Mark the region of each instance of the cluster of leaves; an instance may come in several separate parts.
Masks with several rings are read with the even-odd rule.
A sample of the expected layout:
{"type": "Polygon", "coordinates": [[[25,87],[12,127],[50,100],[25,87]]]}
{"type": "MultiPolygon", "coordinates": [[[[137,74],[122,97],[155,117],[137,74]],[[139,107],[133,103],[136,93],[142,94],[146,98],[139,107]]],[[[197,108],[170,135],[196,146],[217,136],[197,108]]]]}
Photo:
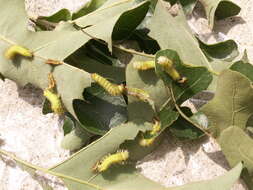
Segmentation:
{"type": "MultiPolygon", "coordinates": [[[[149,190],[158,189],[185,190],[202,189],[214,190],[218,189],[229,190],[241,174],[252,190],[250,177],[253,171],[253,154],[251,146],[253,140],[248,135],[252,130],[252,118],[253,108],[251,104],[253,98],[252,79],[253,68],[248,62],[245,55],[241,61],[234,62],[238,55],[237,46],[233,39],[215,44],[206,44],[193,35],[186,22],[185,15],[191,13],[197,1],[193,0],[188,1],[180,0],[178,14],[174,17],[168,12],[164,1],[104,0],[92,0],[75,13],[70,13],[67,9],[63,9],[49,17],[40,17],[34,21],[36,31],[27,30],[28,19],[26,15],[23,1],[19,0],[6,1],[0,0],[4,7],[0,13],[0,50],[3,54],[11,45],[19,45],[27,48],[33,52],[33,58],[16,57],[13,61],[0,56],[0,75],[2,79],[8,78],[22,85],[30,83],[43,89],[48,87],[48,74],[52,73],[55,79],[58,93],[66,109],[64,128],[65,137],[62,143],[63,147],[70,150],[82,149],[60,164],[44,171],[62,178],[69,190],[94,189],[125,189],[136,190],[141,188],[149,190]],[[155,144],[149,147],[142,147],[137,143],[141,133],[151,129],[154,117],[161,122],[161,132],[169,132],[179,138],[188,139],[196,139],[206,135],[212,136],[217,139],[228,161],[233,169],[223,176],[211,180],[170,188],[166,188],[141,176],[135,168],[135,162],[149,153],[159,144],[160,135],[155,144]],[[97,73],[115,83],[141,89],[148,93],[154,104],[154,106],[130,96],[113,96],[109,94],[100,86],[92,82],[90,73],[97,73]],[[113,167],[102,173],[94,175],[92,168],[96,162],[105,155],[114,152],[120,148],[127,149],[130,154],[130,163],[121,166],[113,167]],[[215,94],[215,98],[194,114],[187,108],[181,108],[177,106],[206,89],[212,89],[215,94]],[[169,58],[173,63],[173,67],[183,76],[187,78],[187,82],[180,84],[172,79],[156,60],[162,56],[169,58]],[[145,71],[136,70],[133,65],[135,61],[149,61],[155,61],[155,68],[145,71]],[[63,62],[59,65],[44,64],[48,59],[63,62]],[[203,123],[209,123],[205,127],[203,123]]],[[[214,19],[221,19],[238,14],[240,10],[238,6],[227,0],[201,0],[211,27],[214,25],[214,19]]],[[[52,112],[46,99],[43,109],[44,114],[52,112]]],[[[168,0],[171,4],[175,4],[175,0],[168,0]]]]}

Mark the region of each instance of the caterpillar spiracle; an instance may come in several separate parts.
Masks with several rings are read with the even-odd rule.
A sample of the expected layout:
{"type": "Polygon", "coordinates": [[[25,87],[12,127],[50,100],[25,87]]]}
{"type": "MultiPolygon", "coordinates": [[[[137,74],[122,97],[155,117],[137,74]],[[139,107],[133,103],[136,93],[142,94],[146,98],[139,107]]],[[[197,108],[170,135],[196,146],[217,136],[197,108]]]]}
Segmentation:
{"type": "Polygon", "coordinates": [[[55,92],[55,88],[56,84],[54,77],[53,77],[52,73],[49,73],[48,77],[49,83],[49,87],[44,90],[43,94],[49,101],[51,105],[51,108],[53,112],[59,115],[61,115],[65,113],[65,109],[61,100],[60,96],[55,92]]]}
{"type": "Polygon", "coordinates": [[[110,167],[115,164],[121,164],[129,158],[129,152],[126,150],[118,150],[116,153],[112,154],[110,154],[106,156],[97,162],[93,168],[92,167],[93,171],[98,172],[103,172],[107,170],[110,167]]]}
{"type": "Polygon", "coordinates": [[[170,77],[175,81],[179,83],[183,83],[187,81],[187,78],[185,77],[181,77],[178,71],[174,68],[173,63],[171,60],[164,56],[159,56],[157,60],[158,64],[162,65],[166,73],[169,74],[170,77]]]}
{"type": "Polygon", "coordinates": [[[140,62],[142,61],[137,61],[133,63],[133,67],[138,70],[145,70],[154,69],[155,67],[155,62],[153,61],[148,61],[140,62]]]}
{"type": "Polygon", "coordinates": [[[145,138],[143,134],[141,135],[141,139],[139,141],[139,145],[145,147],[149,146],[153,144],[157,136],[161,130],[161,122],[156,120],[155,121],[155,122],[152,128],[152,130],[147,132],[147,136],[152,136],[148,138],[145,138]]]}
{"type": "Polygon", "coordinates": [[[33,57],[33,53],[28,49],[24,47],[17,45],[13,45],[7,49],[4,54],[5,58],[8,59],[12,60],[13,59],[18,55],[25,56],[23,57],[31,58],[33,57]]]}
{"type": "Polygon", "coordinates": [[[94,74],[91,74],[91,78],[107,91],[110,95],[116,96],[121,95],[124,91],[124,87],[123,85],[119,85],[113,84],[103,77],[96,73],[92,73],[94,74]]]}

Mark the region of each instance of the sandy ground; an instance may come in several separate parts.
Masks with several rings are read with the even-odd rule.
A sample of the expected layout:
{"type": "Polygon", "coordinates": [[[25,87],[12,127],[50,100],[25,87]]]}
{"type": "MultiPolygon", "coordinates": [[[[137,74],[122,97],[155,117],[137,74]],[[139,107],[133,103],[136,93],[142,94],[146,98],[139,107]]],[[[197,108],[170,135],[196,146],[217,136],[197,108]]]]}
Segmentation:
{"type": "MultiPolygon", "coordinates": [[[[5,82],[0,81],[0,138],[1,148],[14,153],[19,157],[32,163],[44,167],[49,167],[65,159],[69,156],[69,152],[60,148],[60,143],[63,136],[61,127],[63,122],[56,116],[52,114],[42,115],[41,111],[43,98],[41,90],[33,88],[29,86],[22,88],[17,87],[15,83],[8,80],[5,82]]],[[[147,156],[138,166],[144,175],[166,186],[170,186],[181,185],[189,182],[208,179],[224,174],[229,168],[225,159],[218,146],[211,138],[193,142],[181,142],[170,136],[168,136],[159,148],[153,153],[147,156]]],[[[201,16],[201,10],[199,10],[189,19],[192,29],[199,34],[200,38],[208,42],[213,42],[232,38],[238,43],[241,53],[246,47],[248,51],[249,57],[253,62],[253,4],[251,0],[233,0],[242,7],[242,11],[239,16],[221,21],[216,23],[215,31],[211,32],[208,28],[206,19],[201,16]]],[[[26,173],[21,170],[13,163],[7,160],[0,161],[0,190],[41,190],[39,184],[26,173]]],[[[38,15],[48,15],[64,7],[68,8],[73,11],[85,2],[80,0],[26,0],[27,9],[30,16],[35,17],[38,15]]],[[[36,177],[41,182],[49,182],[53,189],[57,190],[61,190],[65,189],[63,185],[54,178],[36,177]]],[[[233,190],[242,190],[246,189],[239,182],[233,186],[233,190]]]]}

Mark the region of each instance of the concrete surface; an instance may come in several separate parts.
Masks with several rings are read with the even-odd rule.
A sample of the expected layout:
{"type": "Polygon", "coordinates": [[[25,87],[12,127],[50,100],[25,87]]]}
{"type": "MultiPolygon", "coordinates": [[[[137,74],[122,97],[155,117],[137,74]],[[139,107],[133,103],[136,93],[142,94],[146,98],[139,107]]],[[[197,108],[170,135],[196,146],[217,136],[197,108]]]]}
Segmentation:
{"type": "MultiPolygon", "coordinates": [[[[0,80],[0,130],[1,148],[14,153],[19,157],[40,166],[49,167],[67,158],[70,153],[60,148],[60,142],[63,136],[61,127],[62,121],[56,116],[52,114],[44,116],[41,112],[43,98],[41,90],[35,89],[29,86],[22,88],[18,88],[15,83],[8,80],[4,83],[0,80]]],[[[157,150],[142,160],[138,166],[144,175],[166,186],[182,185],[189,182],[210,179],[223,174],[229,168],[224,157],[221,152],[218,145],[211,139],[206,139],[193,142],[181,142],[169,135],[157,150]]],[[[242,7],[242,11],[238,17],[230,18],[216,23],[215,31],[211,32],[208,28],[206,19],[202,15],[200,7],[189,20],[192,29],[198,33],[200,38],[208,42],[213,42],[231,38],[237,41],[242,52],[247,47],[250,58],[253,62],[253,2],[250,0],[233,0],[242,7]]],[[[14,164],[7,160],[0,161],[0,190],[39,190],[41,189],[37,182],[30,177],[27,173],[22,171],[14,164]]],[[[78,0],[26,0],[26,5],[29,15],[33,17],[40,15],[49,15],[61,8],[66,7],[73,11],[85,2],[78,0]]],[[[65,189],[59,181],[54,178],[40,177],[36,177],[42,182],[49,182],[55,190],[61,190],[65,189]]],[[[239,182],[233,186],[233,190],[242,190],[246,189],[239,182]]]]}

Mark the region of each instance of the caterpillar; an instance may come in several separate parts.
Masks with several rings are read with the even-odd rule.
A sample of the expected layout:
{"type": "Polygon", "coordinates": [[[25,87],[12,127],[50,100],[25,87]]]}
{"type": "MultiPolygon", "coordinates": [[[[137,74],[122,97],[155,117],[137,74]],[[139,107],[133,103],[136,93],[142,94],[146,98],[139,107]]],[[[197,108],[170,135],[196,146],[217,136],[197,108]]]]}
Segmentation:
{"type": "Polygon", "coordinates": [[[123,85],[119,85],[113,84],[103,77],[96,73],[92,73],[94,74],[91,74],[91,78],[107,91],[110,95],[116,96],[121,95],[124,91],[124,87],[123,85]]]}
{"type": "Polygon", "coordinates": [[[145,138],[143,134],[142,135],[141,139],[139,141],[139,145],[145,147],[149,146],[153,144],[157,136],[161,129],[161,122],[156,120],[155,121],[155,122],[153,126],[151,131],[149,131],[145,134],[147,134],[147,136],[152,136],[149,138],[145,138]]]}
{"type": "Polygon", "coordinates": [[[63,64],[63,62],[56,60],[49,59],[44,63],[51,65],[59,65],[63,64]]]}
{"type": "Polygon", "coordinates": [[[155,67],[155,62],[153,61],[148,61],[140,62],[142,61],[137,61],[133,63],[133,67],[138,70],[145,70],[154,69],[155,67]]]}
{"type": "Polygon", "coordinates": [[[116,153],[112,154],[110,154],[106,156],[96,163],[92,170],[96,172],[103,172],[107,170],[111,165],[117,164],[121,164],[129,158],[129,152],[126,150],[118,150],[116,153]]]}
{"type": "Polygon", "coordinates": [[[162,65],[163,66],[166,73],[168,73],[171,78],[175,81],[179,83],[184,83],[188,80],[187,79],[186,77],[181,77],[177,70],[173,67],[173,62],[171,60],[164,56],[159,56],[157,60],[158,64],[162,65]]]}
{"type": "Polygon", "coordinates": [[[53,77],[52,73],[49,73],[48,77],[49,81],[49,87],[44,90],[43,94],[49,101],[51,105],[51,108],[53,112],[59,115],[61,115],[65,113],[65,109],[61,100],[60,96],[56,93],[54,92],[55,90],[56,83],[54,78],[53,77]]]}
{"type": "Polygon", "coordinates": [[[31,58],[33,57],[33,53],[29,50],[28,49],[18,45],[14,45],[10,47],[5,51],[4,55],[6,59],[10,59],[11,60],[15,58],[17,56],[15,55],[20,55],[26,57],[31,58]]]}
{"type": "Polygon", "coordinates": [[[142,101],[147,102],[149,102],[150,98],[150,96],[147,92],[143,90],[138,88],[126,87],[125,90],[128,96],[129,95],[133,96],[135,97],[142,101]]]}

